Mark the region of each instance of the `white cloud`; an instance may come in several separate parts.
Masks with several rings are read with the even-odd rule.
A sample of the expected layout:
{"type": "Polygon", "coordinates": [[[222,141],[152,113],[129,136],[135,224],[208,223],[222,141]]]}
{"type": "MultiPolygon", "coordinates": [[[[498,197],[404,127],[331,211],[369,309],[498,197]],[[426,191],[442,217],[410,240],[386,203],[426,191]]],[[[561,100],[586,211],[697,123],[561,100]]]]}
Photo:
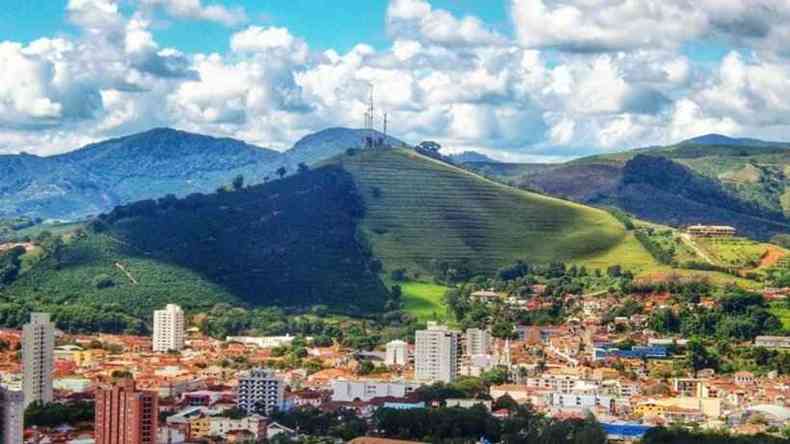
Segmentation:
{"type": "Polygon", "coordinates": [[[392,44],[378,49],[362,42],[345,52],[332,49],[319,52],[286,27],[249,25],[231,34],[227,53],[187,53],[161,45],[152,29],[157,9],[173,17],[217,21],[231,26],[244,22],[242,15],[230,20],[204,1],[138,0],[131,12],[111,0],[70,0],[67,7],[68,19],[79,28],[78,36],[41,39],[27,44],[0,41],[0,152],[26,150],[45,154],[74,148],[85,142],[162,126],[237,138],[283,149],[305,134],[331,126],[361,126],[370,86],[374,85],[380,125],[382,112],[389,112],[391,132],[408,141],[437,140],[450,151],[476,149],[513,159],[537,155],[548,158],[671,142],[709,132],[782,138],[790,133],[790,69],[781,44],[770,40],[784,35],[789,7],[764,9],[768,2],[757,0],[755,11],[745,9],[745,0],[701,0],[681,18],[678,13],[682,0],[565,0],[513,0],[514,36],[493,29],[477,17],[458,17],[423,0],[390,0],[385,18],[392,44]],[[683,51],[684,42],[702,37],[746,45],[751,49],[732,50],[721,62],[697,62],[683,51]]]}
{"type": "Polygon", "coordinates": [[[435,9],[425,0],[392,0],[387,10],[387,23],[390,34],[398,38],[405,37],[418,38],[432,44],[455,46],[498,45],[506,42],[503,36],[490,29],[477,17],[469,16],[461,18],[457,18],[445,10],[435,9]]]}
{"type": "Polygon", "coordinates": [[[150,7],[161,7],[169,14],[177,18],[203,20],[215,22],[231,27],[240,25],[248,21],[247,15],[243,8],[239,7],[228,8],[219,4],[211,4],[205,5],[199,0],[138,0],[144,5],[150,7]]]}

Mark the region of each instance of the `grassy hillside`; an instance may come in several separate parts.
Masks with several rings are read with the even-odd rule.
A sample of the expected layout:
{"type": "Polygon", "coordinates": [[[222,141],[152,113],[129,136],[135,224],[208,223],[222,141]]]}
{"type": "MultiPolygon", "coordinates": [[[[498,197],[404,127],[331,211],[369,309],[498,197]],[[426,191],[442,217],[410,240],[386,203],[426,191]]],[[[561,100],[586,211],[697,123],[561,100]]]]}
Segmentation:
{"type": "Polygon", "coordinates": [[[264,185],[251,187],[239,191],[144,201],[117,208],[69,238],[65,244],[47,248],[50,254],[6,288],[0,287],[0,301],[38,307],[55,306],[55,315],[67,306],[86,310],[86,317],[104,311],[119,312],[146,321],[152,310],[171,301],[192,309],[201,309],[220,303],[301,308],[324,304],[337,313],[362,314],[378,311],[383,307],[388,292],[371,269],[369,252],[358,238],[358,222],[364,214],[364,207],[350,175],[339,168],[328,166],[264,185]]]}
{"type": "MultiPolygon", "coordinates": [[[[479,272],[489,272],[522,258],[538,264],[556,261],[584,261],[587,257],[602,266],[622,262],[622,258],[605,254],[621,247],[628,239],[622,224],[606,212],[561,200],[519,190],[496,183],[456,167],[448,165],[406,150],[377,150],[342,156],[336,161],[352,174],[366,204],[367,212],[361,226],[372,246],[374,254],[382,259],[387,270],[405,268],[411,272],[434,274],[443,266],[479,272]]],[[[645,252],[638,260],[652,261],[645,252]]],[[[638,252],[642,248],[637,244],[629,243],[638,252]]]]}

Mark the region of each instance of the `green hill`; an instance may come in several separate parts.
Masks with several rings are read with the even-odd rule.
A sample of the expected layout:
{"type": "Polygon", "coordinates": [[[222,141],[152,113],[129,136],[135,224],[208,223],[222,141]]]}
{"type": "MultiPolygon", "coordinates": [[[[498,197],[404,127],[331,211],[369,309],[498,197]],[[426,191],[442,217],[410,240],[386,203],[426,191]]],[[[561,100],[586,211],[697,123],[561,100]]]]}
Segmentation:
{"type": "Polygon", "coordinates": [[[337,167],[328,166],[318,170],[305,172],[264,185],[206,195],[194,194],[182,199],[170,198],[142,201],[118,208],[68,237],[64,243],[45,242],[46,257],[4,289],[0,283],[0,325],[15,325],[31,309],[48,309],[59,320],[77,318],[85,324],[104,325],[104,316],[114,312],[124,319],[107,319],[109,332],[140,327],[128,318],[149,321],[152,310],[169,302],[179,303],[189,309],[206,309],[220,302],[250,306],[274,306],[299,309],[324,304],[332,311],[358,315],[382,310],[388,292],[370,267],[371,256],[358,237],[358,224],[365,211],[350,174],[337,167]]]}
{"type": "Polygon", "coordinates": [[[151,311],[172,301],[194,311],[205,311],[219,303],[249,306],[276,306],[299,311],[322,304],[332,312],[359,316],[383,311],[390,295],[384,284],[390,272],[403,269],[412,275],[464,278],[477,273],[490,273],[521,258],[535,264],[562,261],[587,264],[599,268],[619,263],[636,271],[649,271],[656,263],[619,221],[604,211],[498,184],[459,168],[404,149],[380,149],[339,155],[320,167],[264,184],[231,191],[141,201],[120,207],[64,237],[52,236],[40,239],[39,261],[22,258],[19,277],[0,284],[0,325],[18,325],[32,308],[51,311],[60,325],[71,330],[140,331],[150,320],[151,311]]]}
{"type": "MultiPolygon", "coordinates": [[[[623,225],[606,212],[566,201],[508,187],[488,180],[464,170],[406,150],[377,150],[357,153],[353,156],[344,156],[336,161],[352,174],[366,203],[367,213],[361,225],[371,244],[375,255],[382,259],[388,270],[399,268],[436,275],[438,267],[450,266],[478,272],[489,272],[522,258],[535,263],[595,260],[628,240],[623,225]]],[[[651,262],[646,252],[641,252],[641,259],[651,262]]]]}

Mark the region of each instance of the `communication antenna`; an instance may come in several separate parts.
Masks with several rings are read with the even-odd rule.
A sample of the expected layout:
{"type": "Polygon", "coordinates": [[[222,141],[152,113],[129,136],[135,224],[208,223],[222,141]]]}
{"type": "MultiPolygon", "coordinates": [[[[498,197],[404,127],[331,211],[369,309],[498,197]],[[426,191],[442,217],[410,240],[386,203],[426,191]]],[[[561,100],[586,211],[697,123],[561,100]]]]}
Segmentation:
{"type": "Polygon", "coordinates": [[[384,134],[385,144],[386,142],[387,135],[388,117],[388,113],[386,112],[384,112],[383,119],[383,136],[384,134]]]}
{"type": "Polygon", "coordinates": [[[374,101],[374,85],[371,83],[370,87],[368,108],[365,114],[365,129],[372,130],[374,125],[375,116],[374,101]]]}

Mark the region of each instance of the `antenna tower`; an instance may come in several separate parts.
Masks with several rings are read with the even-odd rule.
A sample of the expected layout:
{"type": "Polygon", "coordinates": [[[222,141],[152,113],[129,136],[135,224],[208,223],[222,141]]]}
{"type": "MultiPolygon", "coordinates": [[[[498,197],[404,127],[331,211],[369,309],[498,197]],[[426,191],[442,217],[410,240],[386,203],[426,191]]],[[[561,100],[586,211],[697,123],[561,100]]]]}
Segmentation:
{"type": "Polygon", "coordinates": [[[369,101],[368,108],[365,114],[365,129],[372,130],[374,126],[375,115],[374,102],[374,86],[372,83],[370,87],[369,97],[369,101]]]}

